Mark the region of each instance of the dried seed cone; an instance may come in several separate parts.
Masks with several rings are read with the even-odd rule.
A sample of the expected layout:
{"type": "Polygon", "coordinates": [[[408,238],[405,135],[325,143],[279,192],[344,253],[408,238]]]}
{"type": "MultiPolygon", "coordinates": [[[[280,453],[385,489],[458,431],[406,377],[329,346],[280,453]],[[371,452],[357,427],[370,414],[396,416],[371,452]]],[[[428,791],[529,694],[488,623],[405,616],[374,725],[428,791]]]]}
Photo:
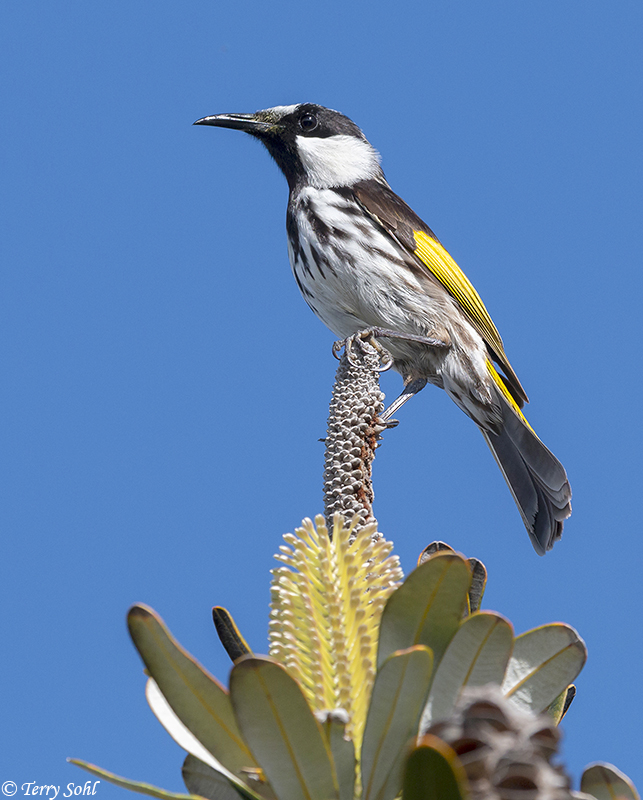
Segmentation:
{"type": "Polygon", "coordinates": [[[376,423],[384,408],[384,396],[380,389],[378,367],[381,360],[378,352],[369,341],[357,338],[350,348],[350,359],[345,350],[342,354],[336,375],[329,412],[325,454],[324,485],[324,510],[328,527],[332,530],[334,513],[340,513],[347,522],[357,515],[360,521],[358,527],[376,522],[372,512],[373,492],[371,476],[373,459],[382,427],[376,423]]]}
{"type": "Polygon", "coordinates": [[[463,695],[450,719],[436,723],[426,732],[437,736],[450,745],[459,756],[469,781],[471,800],[572,800],[570,780],[562,767],[551,763],[558,750],[560,732],[552,720],[545,715],[533,715],[519,709],[501,693],[499,687],[489,686],[466,691],[463,695]]]}

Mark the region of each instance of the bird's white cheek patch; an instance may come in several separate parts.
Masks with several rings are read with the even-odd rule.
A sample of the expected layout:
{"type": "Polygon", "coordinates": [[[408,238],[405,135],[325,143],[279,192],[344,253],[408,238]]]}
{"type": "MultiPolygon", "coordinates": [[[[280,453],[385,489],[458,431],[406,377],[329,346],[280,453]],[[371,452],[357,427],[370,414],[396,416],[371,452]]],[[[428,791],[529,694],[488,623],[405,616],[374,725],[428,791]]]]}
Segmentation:
{"type": "Polygon", "coordinates": [[[323,138],[296,136],[296,142],[301,162],[312,185],[319,189],[350,185],[358,181],[373,178],[379,173],[379,156],[376,150],[366,141],[347,135],[337,135],[323,138]]]}

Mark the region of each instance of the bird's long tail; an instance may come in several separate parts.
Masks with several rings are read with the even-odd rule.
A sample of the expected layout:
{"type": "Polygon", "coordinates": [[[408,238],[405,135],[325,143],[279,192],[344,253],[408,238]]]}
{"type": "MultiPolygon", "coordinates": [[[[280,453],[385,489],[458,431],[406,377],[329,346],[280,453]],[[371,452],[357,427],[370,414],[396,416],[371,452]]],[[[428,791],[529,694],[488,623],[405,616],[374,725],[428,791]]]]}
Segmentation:
{"type": "Polygon", "coordinates": [[[504,387],[500,385],[498,394],[503,416],[503,426],[500,433],[482,431],[513,495],[531,539],[533,547],[539,555],[544,555],[562,535],[563,521],[571,515],[571,490],[564,467],[536,435],[504,387]]]}

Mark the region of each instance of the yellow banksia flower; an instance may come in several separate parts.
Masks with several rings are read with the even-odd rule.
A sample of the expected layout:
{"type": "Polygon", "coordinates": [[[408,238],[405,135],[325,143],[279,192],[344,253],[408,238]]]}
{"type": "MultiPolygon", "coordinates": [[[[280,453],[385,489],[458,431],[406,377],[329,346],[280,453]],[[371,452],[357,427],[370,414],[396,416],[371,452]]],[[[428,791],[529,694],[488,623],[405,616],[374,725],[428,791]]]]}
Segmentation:
{"type": "Polygon", "coordinates": [[[378,628],[385,602],[403,577],[397,556],[391,556],[393,544],[376,532],[376,525],[367,525],[355,530],[359,521],[356,516],[349,525],[336,513],[331,538],[322,515],[317,516],[314,523],[306,518],[294,534],[286,534],[279,554],[274,557],[284,564],[272,571],[270,638],[270,655],[286,667],[302,688],[314,713],[343,709],[349,720],[346,731],[359,751],[376,668],[378,628]]]}

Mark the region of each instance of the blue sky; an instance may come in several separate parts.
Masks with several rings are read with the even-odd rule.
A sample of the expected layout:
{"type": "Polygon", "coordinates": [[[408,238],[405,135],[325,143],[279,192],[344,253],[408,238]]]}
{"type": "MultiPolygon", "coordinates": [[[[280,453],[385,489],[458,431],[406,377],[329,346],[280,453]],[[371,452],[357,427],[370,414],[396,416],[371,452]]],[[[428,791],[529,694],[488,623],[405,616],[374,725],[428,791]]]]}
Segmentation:
{"type": "MultiPolygon", "coordinates": [[[[210,606],[226,605],[255,650],[265,653],[271,560],[283,534],[321,510],[322,444],[333,375],[332,334],[308,311],[289,272],[285,240],[286,183],[260,145],[240,133],[190,126],[201,116],[311,100],[341,110],[356,121],[381,153],[389,183],[433,228],[476,286],[503,336],[508,354],[530,397],[529,419],[569,471],[575,510],[556,549],[545,558],[535,556],[507,488],[476,427],[437,389],[428,388],[400,413],[401,426],[387,433],[374,465],[376,515],[409,572],[423,546],[438,538],[486,563],[490,577],[484,606],[509,616],[518,631],[560,619],[579,629],[590,655],[564,728],[564,760],[576,778],[590,760],[611,760],[643,787],[640,593],[641,397],[641,5],[637,2],[470,0],[452,2],[219,2],[4,2],[0,12],[2,221],[2,466],[4,721],[10,736],[3,753],[2,780],[66,785],[86,780],[64,757],[81,757],[124,775],[180,791],[182,754],[147,710],[141,663],[128,638],[123,618],[131,602],[144,601],[158,610],[179,640],[223,681],[230,667],[211,626],[210,606]]],[[[386,374],[382,385],[391,400],[400,389],[400,377],[386,374]]],[[[100,797],[126,797],[122,790],[102,784],[100,797]]]]}

